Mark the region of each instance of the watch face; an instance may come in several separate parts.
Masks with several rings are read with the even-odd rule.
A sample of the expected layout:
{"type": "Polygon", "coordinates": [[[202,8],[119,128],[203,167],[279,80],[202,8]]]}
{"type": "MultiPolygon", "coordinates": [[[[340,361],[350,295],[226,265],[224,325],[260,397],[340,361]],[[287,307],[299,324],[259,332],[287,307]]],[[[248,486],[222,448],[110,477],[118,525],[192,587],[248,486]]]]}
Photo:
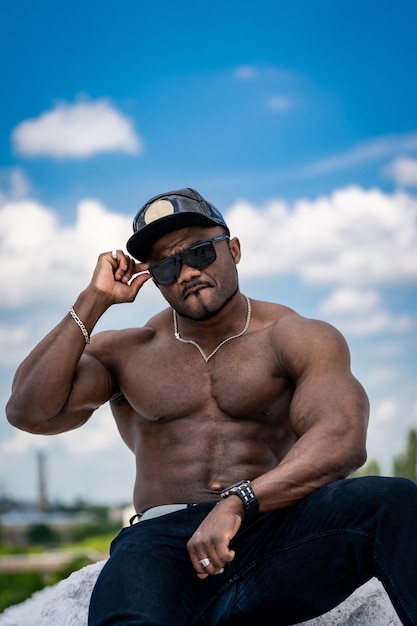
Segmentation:
{"type": "Polygon", "coordinates": [[[230,489],[233,491],[237,491],[236,490],[243,485],[247,484],[248,481],[243,480],[236,483],[237,484],[232,485],[230,489]]]}
{"type": "Polygon", "coordinates": [[[237,489],[241,486],[250,482],[246,480],[242,480],[238,482],[227,487],[220,493],[221,497],[225,498],[236,492],[237,489]]]}

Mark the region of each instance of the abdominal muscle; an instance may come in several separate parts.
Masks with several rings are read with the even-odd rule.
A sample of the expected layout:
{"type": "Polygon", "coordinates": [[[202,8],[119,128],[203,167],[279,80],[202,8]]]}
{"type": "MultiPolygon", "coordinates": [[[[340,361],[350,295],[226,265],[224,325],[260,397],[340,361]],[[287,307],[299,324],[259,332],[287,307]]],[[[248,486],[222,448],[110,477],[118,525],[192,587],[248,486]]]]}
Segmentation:
{"type": "MultiPolygon", "coordinates": [[[[243,479],[251,480],[275,467],[294,443],[295,436],[286,419],[267,424],[251,419],[239,420],[225,416],[210,418],[191,416],[163,423],[146,421],[136,416],[134,429],[129,428],[129,445],[136,456],[136,478],[134,492],[134,505],[138,512],[161,504],[217,501],[220,497],[220,491],[229,485],[243,479]]],[[[123,437],[122,429],[119,423],[119,428],[123,437]]]]}
{"type": "Polygon", "coordinates": [[[119,394],[110,403],[122,438],[136,457],[136,477],[133,502],[137,511],[164,504],[217,501],[221,490],[242,479],[252,480],[275,467],[296,441],[288,416],[294,387],[287,376],[283,374],[267,328],[266,332],[248,334],[241,343],[226,344],[213,360],[205,364],[196,350],[187,349],[187,359],[182,358],[184,347],[161,336],[132,354],[119,362],[117,372],[118,381],[124,381],[119,394]],[[139,361],[147,365],[142,368],[136,368],[139,361]],[[163,361],[158,357],[164,353],[163,361]]]}

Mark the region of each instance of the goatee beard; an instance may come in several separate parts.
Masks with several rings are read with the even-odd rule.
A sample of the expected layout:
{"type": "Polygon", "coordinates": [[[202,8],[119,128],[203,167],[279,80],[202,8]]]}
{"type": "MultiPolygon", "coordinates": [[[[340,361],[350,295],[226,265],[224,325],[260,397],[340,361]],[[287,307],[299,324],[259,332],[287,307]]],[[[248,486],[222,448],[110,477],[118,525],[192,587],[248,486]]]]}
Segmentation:
{"type": "Polygon", "coordinates": [[[214,310],[209,310],[203,303],[203,310],[202,314],[197,317],[181,312],[176,311],[181,317],[190,319],[196,321],[206,321],[218,315],[236,295],[238,291],[239,285],[237,284],[235,290],[214,310]]]}

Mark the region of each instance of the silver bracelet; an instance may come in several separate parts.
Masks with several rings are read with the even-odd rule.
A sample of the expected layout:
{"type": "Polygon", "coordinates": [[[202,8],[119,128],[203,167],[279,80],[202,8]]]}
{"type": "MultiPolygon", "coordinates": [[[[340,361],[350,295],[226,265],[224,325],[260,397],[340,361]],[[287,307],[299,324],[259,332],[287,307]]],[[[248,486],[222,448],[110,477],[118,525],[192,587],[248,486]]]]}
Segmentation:
{"type": "Polygon", "coordinates": [[[72,317],[79,327],[84,337],[86,345],[90,343],[90,337],[88,332],[85,326],[78,316],[75,312],[72,306],[69,308],[69,312],[72,317]]]}

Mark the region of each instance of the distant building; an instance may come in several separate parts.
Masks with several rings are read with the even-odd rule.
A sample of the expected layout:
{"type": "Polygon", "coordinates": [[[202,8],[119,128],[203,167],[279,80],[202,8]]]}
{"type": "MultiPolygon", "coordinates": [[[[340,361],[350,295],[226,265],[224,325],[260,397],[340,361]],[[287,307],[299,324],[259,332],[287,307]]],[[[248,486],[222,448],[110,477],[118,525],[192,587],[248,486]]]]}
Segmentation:
{"type": "Polygon", "coordinates": [[[3,514],[0,517],[1,538],[3,545],[26,546],[28,543],[28,532],[32,527],[40,525],[45,525],[58,534],[62,539],[71,538],[71,531],[77,526],[91,524],[95,522],[95,518],[86,513],[78,513],[74,514],[53,512],[43,512],[31,510],[23,511],[18,511],[14,510],[3,514]]]}

